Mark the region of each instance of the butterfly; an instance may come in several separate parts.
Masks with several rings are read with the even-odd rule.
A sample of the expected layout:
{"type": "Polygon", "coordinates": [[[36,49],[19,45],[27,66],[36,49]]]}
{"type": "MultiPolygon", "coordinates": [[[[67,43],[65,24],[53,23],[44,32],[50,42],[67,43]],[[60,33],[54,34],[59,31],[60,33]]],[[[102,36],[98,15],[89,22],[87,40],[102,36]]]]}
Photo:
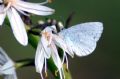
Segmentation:
{"type": "MultiPolygon", "coordinates": [[[[75,54],[78,56],[86,56],[90,54],[95,50],[97,42],[101,36],[101,35],[103,31],[103,24],[100,22],[88,22],[86,23],[78,24],[71,27],[67,29],[62,29],[59,31],[58,32],[55,25],[45,27],[42,31],[41,33],[41,37],[37,47],[35,60],[36,70],[37,72],[41,73],[41,78],[42,76],[42,71],[44,63],[45,63],[45,73],[46,71],[46,59],[49,59],[51,56],[55,64],[58,69],[60,74],[64,71],[61,71],[62,66],[61,66],[64,62],[64,60],[66,60],[67,66],[68,69],[68,59],[66,53],[67,53],[72,57],[74,57],[74,53],[75,54]],[[57,49],[57,47],[61,48],[63,51],[63,59],[61,63],[61,60],[58,53],[60,52],[57,49]]],[[[61,77],[62,79],[62,74],[61,77]]]]}

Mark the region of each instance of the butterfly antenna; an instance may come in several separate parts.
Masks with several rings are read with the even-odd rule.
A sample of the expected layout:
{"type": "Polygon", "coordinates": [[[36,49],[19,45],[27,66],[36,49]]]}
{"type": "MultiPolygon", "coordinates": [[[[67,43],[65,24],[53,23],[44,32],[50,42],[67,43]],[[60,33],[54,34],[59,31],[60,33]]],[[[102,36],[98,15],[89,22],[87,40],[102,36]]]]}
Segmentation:
{"type": "Polygon", "coordinates": [[[70,27],[71,19],[72,21],[74,14],[75,16],[75,12],[72,12],[68,17],[66,20],[65,24],[65,28],[66,28],[70,27]]]}

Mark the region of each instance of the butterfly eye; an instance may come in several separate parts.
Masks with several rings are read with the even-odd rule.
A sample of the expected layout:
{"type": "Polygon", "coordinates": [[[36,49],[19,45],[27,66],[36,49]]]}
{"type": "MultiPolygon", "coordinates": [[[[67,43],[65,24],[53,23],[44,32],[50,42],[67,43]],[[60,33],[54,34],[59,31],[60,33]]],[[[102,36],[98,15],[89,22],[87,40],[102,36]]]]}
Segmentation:
{"type": "Polygon", "coordinates": [[[53,34],[57,34],[57,32],[53,31],[52,32],[53,34]]]}

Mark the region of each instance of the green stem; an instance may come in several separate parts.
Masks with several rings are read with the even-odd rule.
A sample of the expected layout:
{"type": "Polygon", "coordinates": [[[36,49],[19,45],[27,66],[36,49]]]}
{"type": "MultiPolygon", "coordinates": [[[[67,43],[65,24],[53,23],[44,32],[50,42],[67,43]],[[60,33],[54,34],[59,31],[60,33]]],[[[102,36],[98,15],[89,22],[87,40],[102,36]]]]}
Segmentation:
{"type": "Polygon", "coordinates": [[[16,69],[28,66],[34,66],[34,59],[24,59],[22,60],[16,61],[15,66],[16,69]]]}

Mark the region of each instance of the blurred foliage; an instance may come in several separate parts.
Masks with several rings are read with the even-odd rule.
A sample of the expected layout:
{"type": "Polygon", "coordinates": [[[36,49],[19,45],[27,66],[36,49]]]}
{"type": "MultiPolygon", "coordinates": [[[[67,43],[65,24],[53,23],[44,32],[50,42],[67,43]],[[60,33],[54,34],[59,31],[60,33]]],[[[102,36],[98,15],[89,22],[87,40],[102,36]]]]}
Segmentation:
{"type": "MultiPolygon", "coordinates": [[[[59,20],[63,22],[65,22],[65,21],[67,17],[71,12],[75,12],[75,15],[71,23],[71,25],[74,25],[80,23],[92,21],[100,21],[104,23],[104,31],[102,36],[98,43],[96,50],[90,55],[85,57],[79,57],[81,58],[75,57],[74,59],[70,58],[69,61],[69,67],[73,77],[73,79],[120,79],[120,55],[120,47],[119,49],[120,41],[119,43],[120,37],[120,30],[119,32],[120,26],[120,0],[53,0],[53,3],[47,5],[45,6],[50,6],[50,7],[55,9],[56,11],[57,12],[53,15],[48,17],[48,18],[53,18],[59,20]]],[[[11,29],[8,27],[0,27],[0,46],[1,46],[5,49],[8,54],[13,60],[17,60],[25,58],[34,58],[35,54],[35,51],[30,45],[26,47],[21,46],[16,40],[13,35],[11,29]]],[[[22,68],[24,69],[19,69],[18,72],[19,79],[40,79],[39,74],[36,74],[35,69],[33,68],[22,68]]],[[[32,16],[34,22],[37,23],[35,18],[39,19],[43,19],[47,18],[47,17],[39,17],[32,16]]],[[[39,0],[33,1],[31,0],[31,2],[38,2],[38,1],[42,2],[44,0],[39,0]]]]}

